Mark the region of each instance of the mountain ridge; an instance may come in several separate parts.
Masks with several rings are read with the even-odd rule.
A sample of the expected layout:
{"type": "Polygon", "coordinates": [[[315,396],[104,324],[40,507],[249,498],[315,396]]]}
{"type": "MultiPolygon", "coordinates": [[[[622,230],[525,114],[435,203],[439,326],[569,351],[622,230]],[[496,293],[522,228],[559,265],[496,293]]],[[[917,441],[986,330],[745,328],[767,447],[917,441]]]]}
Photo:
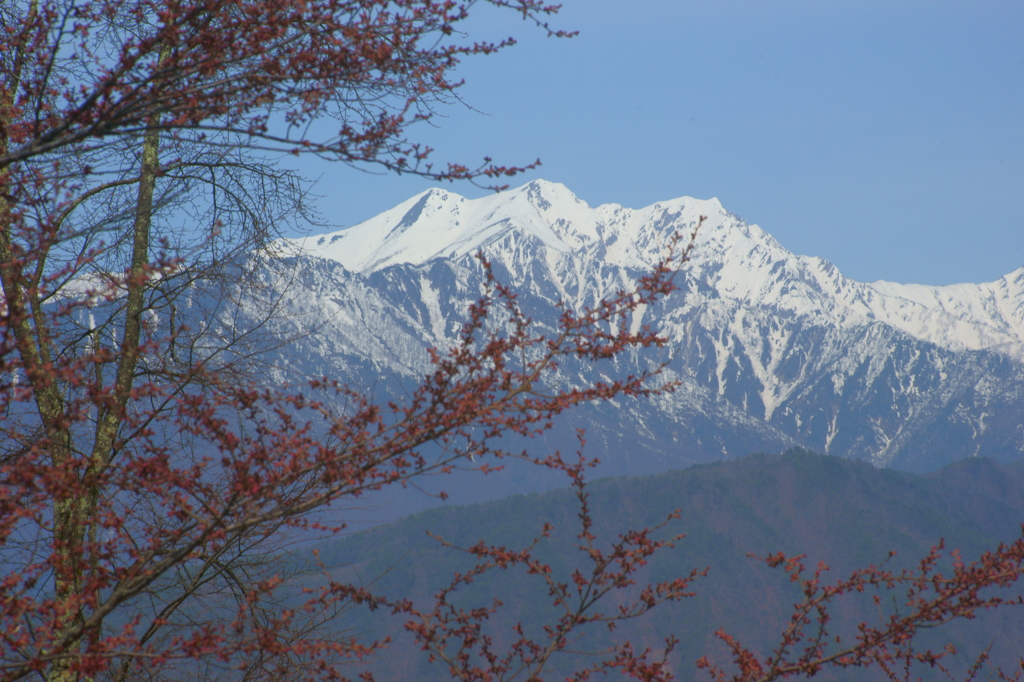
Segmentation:
{"type": "MultiPolygon", "coordinates": [[[[772,235],[728,212],[719,202],[682,198],[632,210],[610,204],[592,209],[561,185],[537,181],[505,193],[470,201],[445,190],[429,190],[358,226],[286,244],[292,283],[267,281],[286,294],[291,319],[320,320],[316,334],[303,334],[290,320],[279,321],[281,338],[304,337],[278,359],[269,380],[329,376],[397,398],[431,369],[427,348],[445,349],[455,342],[469,306],[485,292],[484,272],[473,254],[481,250],[542,333],[556,330],[560,302],[579,309],[627,287],[658,261],[673,233],[687,234],[706,215],[692,258],[677,275],[679,290],[653,306],[637,308],[628,322],[632,329],[647,324],[662,331],[667,347],[627,354],[605,369],[566,363],[550,379],[560,385],[582,385],[605,376],[635,374],[664,365],[664,378],[680,382],[676,392],[646,402],[629,400],[583,410],[563,428],[586,428],[600,446],[595,454],[612,467],[607,473],[645,472],[794,446],[917,471],[931,470],[965,457],[988,456],[1004,461],[1024,455],[1024,268],[991,284],[938,287],[853,282],[825,259],[790,254],[772,235]]],[[[571,447],[572,437],[553,436],[553,441],[571,447]]]]}
{"type": "Polygon", "coordinates": [[[686,233],[702,214],[709,217],[700,234],[688,274],[706,279],[721,295],[742,300],[767,302],[793,312],[821,314],[850,327],[878,320],[922,340],[953,349],[992,349],[1024,359],[1024,266],[991,283],[935,286],[887,282],[862,283],[845,277],[827,259],[792,254],[758,225],[746,223],[726,210],[717,199],[705,200],[682,197],[633,210],[611,203],[592,208],[559,183],[536,181],[507,192],[472,201],[443,189],[429,189],[369,220],[344,230],[290,242],[302,254],[338,261],[347,269],[365,275],[399,264],[421,265],[439,258],[460,258],[486,248],[516,230],[560,254],[571,254],[587,248],[601,248],[606,264],[639,269],[652,266],[665,251],[670,229],[686,233]],[[806,285],[798,293],[792,289],[801,282],[806,285]]]}
{"type": "MultiPolygon", "coordinates": [[[[607,543],[630,528],[654,527],[675,509],[680,514],[663,532],[665,536],[685,535],[673,548],[655,556],[637,577],[639,582],[665,580],[709,566],[708,576],[693,583],[694,598],[660,607],[640,621],[623,624],[615,636],[643,647],[657,647],[670,632],[682,640],[671,662],[680,679],[699,679],[694,661],[707,653],[723,663],[732,657],[712,636],[720,626],[762,654],[774,648],[800,593],[785,574],[749,557],[784,552],[789,556],[805,554],[804,564],[811,568],[821,561],[831,567],[821,578],[827,585],[871,564],[894,571],[911,568],[942,538],[947,552],[957,549],[966,562],[1020,535],[1024,508],[1024,470],[983,458],[954,464],[930,474],[917,476],[794,449],[780,455],[757,455],[649,476],[602,478],[587,485],[597,543],[607,543]]],[[[482,541],[515,549],[527,546],[546,523],[553,526],[550,537],[538,544],[537,557],[552,567],[558,579],[587,564],[576,553],[579,508],[572,489],[562,488],[539,494],[521,495],[470,506],[452,504],[398,520],[394,523],[320,545],[319,556],[335,579],[362,581],[377,592],[427,602],[455,571],[466,572],[472,558],[442,546],[424,531],[462,548],[482,541]]],[[[961,653],[944,661],[962,673],[990,643],[994,662],[1008,669],[1016,664],[1024,623],[1011,607],[923,634],[924,645],[938,649],[952,641],[961,653]]],[[[487,633],[495,636],[517,622],[535,624],[553,616],[544,608],[546,592],[521,573],[510,569],[483,576],[465,590],[462,603],[490,604],[496,597],[507,604],[490,619],[487,633]]],[[[832,625],[845,636],[855,636],[857,622],[877,623],[878,611],[870,592],[837,601],[832,625]]],[[[372,629],[375,637],[390,636],[411,652],[417,648],[402,638],[401,620],[359,611],[347,615],[346,626],[372,629]]],[[[383,657],[369,664],[380,677],[425,680],[435,679],[441,670],[422,661],[417,666],[383,657]]],[[[818,676],[828,680],[888,680],[880,671],[825,669],[818,676]]],[[[594,633],[600,644],[575,650],[601,650],[612,642],[594,633]]],[[[551,673],[556,678],[568,672],[568,665],[551,673]]]]}

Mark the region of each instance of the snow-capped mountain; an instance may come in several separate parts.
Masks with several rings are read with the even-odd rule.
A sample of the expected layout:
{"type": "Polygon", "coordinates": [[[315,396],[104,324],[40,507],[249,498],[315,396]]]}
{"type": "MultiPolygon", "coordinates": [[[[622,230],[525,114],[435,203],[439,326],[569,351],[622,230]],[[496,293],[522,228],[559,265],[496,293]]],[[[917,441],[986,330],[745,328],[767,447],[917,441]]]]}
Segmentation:
{"type": "MultiPolygon", "coordinates": [[[[992,283],[936,287],[850,280],[824,259],[793,255],[763,230],[726,211],[717,200],[676,199],[633,210],[612,204],[590,207],[561,185],[537,180],[515,190],[472,201],[440,188],[424,192],[364,223],[342,231],[291,241],[291,277],[267,273],[289,301],[290,320],[316,320],[316,330],[280,356],[291,372],[334,376],[383,391],[428,369],[427,347],[444,347],[453,340],[482,285],[481,268],[472,255],[482,250],[539,324],[553,326],[557,300],[583,306],[624,287],[659,260],[674,232],[689,233],[704,215],[692,259],[681,272],[680,290],[650,310],[637,310],[632,322],[662,329],[671,348],[633,357],[623,373],[669,359],[669,371],[684,382],[681,390],[650,402],[622,401],[579,414],[573,425],[585,424],[603,459],[619,461],[621,470],[649,470],[794,445],[908,469],[931,469],[963,457],[986,455],[1006,460],[1024,456],[1024,267],[992,283]]],[[[577,369],[564,369],[563,381],[572,382],[577,369]]]]}

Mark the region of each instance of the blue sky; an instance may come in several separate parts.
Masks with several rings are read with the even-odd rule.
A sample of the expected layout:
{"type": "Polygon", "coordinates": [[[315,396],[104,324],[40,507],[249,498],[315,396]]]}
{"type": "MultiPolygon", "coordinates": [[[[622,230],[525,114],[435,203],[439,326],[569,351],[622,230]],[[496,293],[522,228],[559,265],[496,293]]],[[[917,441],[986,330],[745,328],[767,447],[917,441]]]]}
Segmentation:
{"type": "MultiPolygon", "coordinates": [[[[515,36],[520,44],[500,54],[471,60],[460,68],[467,82],[460,95],[474,110],[459,106],[442,109],[433,126],[414,133],[437,149],[434,160],[477,163],[484,154],[509,165],[542,159],[542,168],[512,180],[514,186],[539,177],[563,183],[591,205],[610,202],[636,207],[679,196],[718,197],[727,209],[764,228],[793,252],[824,257],[861,282],[880,279],[931,284],[992,280],[1024,264],[1024,3],[1019,1],[817,0],[566,0],[553,25],[581,32],[570,40],[548,39],[512,14],[484,7],[468,27],[474,40],[515,36]]],[[[342,166],[305,162],[301,170],[318,180],[319,208],[338,227],[356,224],[431,186],[422,179],[365,174],[342,166]]],[[[457,183],[450,189],[472,198],[484,193],[470,184],[457,183]]]]}

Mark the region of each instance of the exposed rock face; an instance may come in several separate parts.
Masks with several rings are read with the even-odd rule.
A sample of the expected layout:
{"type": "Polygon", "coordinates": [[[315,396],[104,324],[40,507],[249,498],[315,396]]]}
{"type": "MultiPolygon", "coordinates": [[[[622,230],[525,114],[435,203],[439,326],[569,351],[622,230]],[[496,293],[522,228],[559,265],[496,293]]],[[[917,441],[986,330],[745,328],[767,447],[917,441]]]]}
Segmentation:
{"type": "MultiPolygon", "coordinates": [[[[980,455],[1008,461],[1024,456],[1024,267],[993,283],[937,287],[849,281],[827,260],[790,254],[771,235],[724,210],[717,200],[674,199],[637,210],[611,205],[590,208],[563,186],[538,180],[516,190],[472,201],[445,190],[430,190],[356,227],[291,243],[290,276],[272,275],[287,301],[287,314],[274,321],[281,335],[312,325],[317,330],[279,352],[275,380],[327,375],[387,396],[401,391],[430,367],[426,348],[451,344],[484,283],[476,251],[490,258],[499,278],[514,288],[526,312],[541,326],[554,327],[558,300],[579,307],[626,287],[658,260],[673,232],[689,233],[704,214],[694,258],[677,277],[680,290],[652,309],[637,310],[631,323],[664,330],[670,349],[634,354],[613,370],[628,374],[667,360],[669,375],[684,382],[678,391],[651,401],[622,401],[580,412],[566,425],[587,427],[591,453],[614,465],[610,472],[649,471],[795,446],[909,470],[932,470],[959,459],[980,455]]],[[[564,366],[557,381],[573,382],[592,368],[564,366]]],[[[566,445],[570,438],[552,434],[551,445],[566,445]]]]}

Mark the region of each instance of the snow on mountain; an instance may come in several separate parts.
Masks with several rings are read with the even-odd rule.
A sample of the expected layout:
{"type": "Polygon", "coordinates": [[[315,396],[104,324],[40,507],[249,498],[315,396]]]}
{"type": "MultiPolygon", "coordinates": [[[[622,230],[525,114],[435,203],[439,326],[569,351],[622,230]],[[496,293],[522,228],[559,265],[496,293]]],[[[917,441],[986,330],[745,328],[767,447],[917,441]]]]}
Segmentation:
{"type": "Polygon", "coordinates": [[[682,382],[677,391],[653,401],[623,401],[578,411],[564,433],[550,435],[549,447],[572,447],[572,427],[586,427],[593,453],[613,467],[605,473],[634,473],[793,446],[869,460],[876,464],[927,471],[968,455],[1011,459],[1024,455],[1024,268],[992,283],[936,287],[852,281],[825,259],[792,254],[762,229],[728,212],[718,201],[682,197],[634,210],[613,204],[590,207],[560,184],[536,181],[514,190],[471,201],[447,190],[431,189],[372,219],[348,229],[291,242],[292,264],[269,275],[288,303],[278,334],[297,340],[280,358],[271,381],[284,381],[297,376],[333,376],[383,395],[400,396],[430,367],[427,347],[445,348],[455,340],[468,308],[483,292],[482,271],[472,255],[481,250],[536,324],[550,331],[558,321],[558,302],[583,307],[628,286],[662,257],[673,233],[688,235],[704,215],[695,250],[677,279],[680,290],[649,309],[634,311],[631,325],[651,324],[669,338],[668,346],[621,358],[613,370],[564,363],[552,380],[567,386],[592,381],[594,371],[627,375],[667,362],[667,376],[682,382]]]}
{"type": "Polygon", "coordinates": [[[428,190],[365,222],[346,230],[306,239],[302,245],[310,254],[338,261],[349,270],[364,274],[402,263],[418,265],[438,257],[451,258],[473,253],[512,230],[524,232],[555,251],[570,252],[575,235],[572,230],[557,230],[561,225],[577,222],[585,229],[594,227],[589,220],[590,209],[561,186],[550,185],[557,190],[559,202],[553,218],[546,216],[553,206],[545,200],[535,201],[539,193],[520,190],[476,200],[468,200],[452,192],[439,189],[428,190]],[[558,225],[553,224],[558,217],[567,222],[558,225]]]}
{"type": "Polygon", "coordinates": [[[766,232],[728,212],[716,199],[701,201],[686,196],[635,210],[612,204],[590,207],[561,184],[538,180],[516,189],[472,201],[442,188],[428,190],[369,220],[348,229],[292,242],[305,254],[336,261],[350,271],[366,275],[399,264],[421,265],[436,259],[460,258],[481,249],[500,259],[509,255],[489,248],[506,238],[519,237],[542,246],[549,267],[566,258],[585,265],[587,251],[596,251],[602,265],[641,270],[658,261],[672,232],[688,233],[702,215],[706,217],[687,275],[706,282],[719,296],[786,311],[848,329],[879,321],[918,339],[952,350],[994,349],[1024,360],[1024,267],[993,283],[928,286],[885,282],[861,283],[844,277],[831,263],[820,258],[793,255],[766,232]]]}

